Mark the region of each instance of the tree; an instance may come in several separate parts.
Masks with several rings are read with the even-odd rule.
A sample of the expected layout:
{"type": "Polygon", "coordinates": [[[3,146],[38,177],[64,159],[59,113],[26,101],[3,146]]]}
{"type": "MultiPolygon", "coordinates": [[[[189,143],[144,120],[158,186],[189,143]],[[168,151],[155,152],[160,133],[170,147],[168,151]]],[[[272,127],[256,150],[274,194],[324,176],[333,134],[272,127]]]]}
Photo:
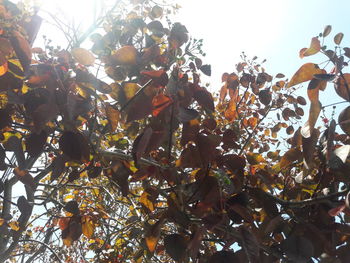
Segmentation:
{"type": "Polygon", "coordinates": [[[350,48],[340,48],[343,34],[334,36],[335,50],[329,50],[319,43],[332,31],[329,25],[319,36],[312,38],[311,46],[300,51],[301,57],[322,53],[334,67],[330,70],[313,63],[305,63],[288,82],[281,72],[274,77],[268,74],[256,57],[250,59],[243,53],[233,73],[223,73],[223,85],[218,96],[210,94],[201,81],[201,75],[211,75],[211,67],[203,62],[202,41],[190,37],[184,25],[165,20],[169,7],[145,0],[134,0],[126,7],[119,0],[112,10],[85,33],[72,39],[67,50],[54,47],[48,42],[45,48],[30,48],[40,26],[40,18],[4,0],[1,4],[0,72],[1,102],[0,117],[1,138],[0,157],[1,176],[0,261],[49,262],[312,262],[312,258],[322,262],[348,262],[349,178],[349,106],[338,115],[338,124],[333,113],[331,121],[323,117],[323,127],[317,127],[320,112],[334,105],[321,106],[318,95],[329,83],[346,103],[350,102],[349,88],[350,74],[345,72],[350,48]],[[308,121],[297,129],[307,101],[296,93],[298,85],[307,81],[310,106],[308,121]],[[94,42],[90,51],[79,46],[88,36],[94,42]],[[25,189],[17,196],[19,185],[25,189]],[[102,71],[108,75],[106,83],[102,71]],[[103,24],[104,32],[97,30],[103,24]]]}

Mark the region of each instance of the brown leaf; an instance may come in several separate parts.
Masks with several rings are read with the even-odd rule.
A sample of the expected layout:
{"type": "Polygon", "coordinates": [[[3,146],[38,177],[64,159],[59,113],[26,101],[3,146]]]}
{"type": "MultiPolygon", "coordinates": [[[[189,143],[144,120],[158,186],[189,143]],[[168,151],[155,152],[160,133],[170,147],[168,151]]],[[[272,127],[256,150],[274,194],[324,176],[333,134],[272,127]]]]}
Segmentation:
{"type": "Polygon", "coordinates": [[[311,168],[311,166],[314,161],[314,153],[316,149],[316,145],[320,134],[319,130],[315,129],[313,129],[313,130],[310,137],[306,137],[302,136],[302,143],[304,163],[306,167],[307,168],[311,168]]]}
{"type": "Polygon", "coordinates": [[[165,236],[164,240],[164,244],[166,252],[176,261],[181,261],[185,256],[187,248],[187,241],[182,235],[178,234],[173,234],[165,236]]]}
{"type": "Polygon", "coordinates": [[[151,127],[147,127],[135,140],[133,144],[132,151],[133,158],[135,163],[135,166],[138,166],[138,163],[140,159],[145,152],[151,138],[153,131],[151,127]]]}
{"type": "Polygon", "coordinates": [[[195,140],[200,129],[198,120],[196,119],[195,119],[188,122],[186,122],[183,124],[182,135],[180,143],[184,146],[185,145],[190,141],[195,141],[195,140]]]}
{"type": "Polygon", "coordinates": [[[332,26],[330,25],[326,25],[328,26],[325,26],[322,36],[325,37],[329,35],[332,29],[332,26]]]}
{"type": "Polygon", "coordinates": [[[196,90],[194,93],[193,97],[199,104],[201,106],[205,109],[211,112],[214,112],[215,108],[214,107],[214,103],[212,95],[206,90],[202,89],[200,90],[196,90]]]}
{"type": "Polygon", "coordinates": [[[334,43],[338,45],[340,45],[341,42],[343,38],[344,34],[343,33],[339,33],[335,35],[334,38],[334,43]]]}
{"type": "Polygon", "coordinates": [[[238,228],[241,236],[242,246],[249,261],[250,262],[257,262],[259,258],[259,244],[256,237],[255,236],[247,227],[243,226],[242,226],[238,228]]]}
{"type": "Polygon", "coordinates": [[[36,133],[40,133],[46,124],[48,122],[54,119],[57,115],[59,111],[57,105],[54,103],[47,103],[39,105],[32,114],[33,121],[34,123],[36,133]]]}
{"type": "Polygon", "coordinates": [[[24,196],[20,196],[17,201],[17,206],[20,211],[22,215],[23,216],[27,217],[28,216],[31,214],[32,206],[33,205],[30,205],[28,201],[24,196]]]}
{"type": "Polygon", "coordinates": [[[32,54],[31,52],[31,48],[28,42],[23,36],[22,34],[14,30],[13,35],[10,39],[12,46],[14,49],[16,54],[19,59],[24,71],[27,71],[30,65],[31,61],[32,54]]]}
{"type": "Polygon", "coordinates": [[[291,148],[293,149],[289,149],[283,156],[280,161],[280,167],[281,169],[285,168],[294,162],[300,159],[301,157],[301,152],[299,148],[291,148]]]}
{"type": "Polygon", "coordinates": [[[290,236],[282,242],[281,246],[287,257],[294,262],[306,263],[310,260],[314,253],[314,248],[313,244],[309,240],[302,236],[297,235],[294,235],[290,236]]]}
{"type": "Polygon", "coordinates": [[[10,126],[10,125],[12,121],[12,119],[10,115],[9,110],[5,109],[0,109],[0,129],[2,129],[6,127],[10,126]]]}
{"type": "Polygon", "coordinates": [[[88,162],[90,157],[90,153],[89,146],[87,141],[83,135],[77,132],[69,131],[65,131],[62,135],[59,140],[59,147],[63,152],[66,155],[73,160],[77,161],[88,162]]]}
{"type": "Polygon", "coordinates": [[[161,229],[164,223],[164,220],[161,219],[158,221],[153,225],[148,228],[145,235],[145,239],[148,250],[152,253],[154,252],[159,240],[161,229]]]}
{"type": "Polygon", "coordinates": [[[272,98],[272,94],[269,89],[264,89],[259,92],[259,100],[262,104],[266,105],[265,106],[270,104],[272,98]]]}
{"type": "Polygon", "coordinates": [[[233,251],[227,251],[221,250],[223,251],[216,252],[210,257],[208,263],[235,263],[239,262],[239,258],[237,257],[233,251]]]}
{"type": "Polygon", "coordinates": [[[112,64],[117,65],[129,66],[136,65],[137,63],[138,57],[138,53],[135,47],[133,46],[124,46],[114,52],[111,56],[110,59],[112,63],[112,64]]]}
{"type": "Polygon", "coordinates": [[[341,76],[339,76],[334,86],[337,94],[341,97],[347,101],[350,101],[350,73],[345,73],[341,76]]]}
{"type": "Polygon", "coordinates": [[[35,133],[31,133],[25,140],[26,150],[30,156],[37,156],[42,153],[43,150],[47,140],[48,136],[46,132],[47,131],[42,130],[39,134],[35,133]]]}
{"type": "Polygon", "coordinates": [[[350,136],[350,106],[349,106],[343,110],[339,115],[338,118],[338,122],[341,128],[346,134],[350,136]]]}
{"type": "Polygon", "coordinates": [[[109,123],[111,127],[111,132],[114,132],[117,128],[118,123],[120,118],[120,112],[108,103],[106,103],[106,105],[105,109],[107,118],[109,123]]]}
{"type": "Polygon", "coordinates": [[[79,205],[78,205],[77,201],[72,200],[72,201],[67,202],[64,207],[65,210],[70,213],[74,215],[79,215],[80,213],[79,205]]]}
{"type": "Polygon", "coordinates": [[[171,105],[173,101],[172,100],[171,98],[163,94],[158,94],[160,95],[157,95],[153,98],[152,103],[153,108],[152,115],[156,117],[157,116],[170,105],[171,105]]]}
{"type": "Polygon", "coordinates": [[[76,48],[72,49],[71,53],[74,59],[80,64],[87,66],[91,66],[94,64],[95,60],[95,58],[93,54],[89,51],[83,48],[77,47],[79,48],[76,48]]]}
{"type": "Polygon", "coordinates": [[[326,73],[326,71],[322,69],[319,68],[317,64],[311,63],[307,63],[303,65],[298,69],[298,70],[293,76],[287,85],[287,88],[289,88],[293,86],[312,79],[314,74],[319,74],[326,73]]]}

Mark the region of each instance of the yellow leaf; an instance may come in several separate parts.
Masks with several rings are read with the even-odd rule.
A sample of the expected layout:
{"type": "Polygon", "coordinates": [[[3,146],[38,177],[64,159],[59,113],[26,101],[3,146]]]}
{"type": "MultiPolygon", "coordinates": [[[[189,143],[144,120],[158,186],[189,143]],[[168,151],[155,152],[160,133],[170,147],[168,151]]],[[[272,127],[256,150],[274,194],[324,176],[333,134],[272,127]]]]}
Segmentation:
{"type": "Polygon", "coordinates": [[[0,225],[1,227],[4,223],[6,221],[2,218],[0,218],[0,225]]]}
{"type": "Polygon", "coordinates": [[[95,58],[93,54],[89,51],[83,48],[74,48],[71,52],[72,55],[77,62],[81,64],[86,66],[90,66],[94,64],[95,60],[95,58]]]}
{"type": "Polygon", "coordinates": [[[313,78],[314,74],[324,74],[327,72],[324,70],[319,68],[317,64],[311,63],[307,63],[303,65],[298,69],[298,70],[293,76],[287,85],[287,88],[289,88],[293,86],[301,83],[307,81],[311,80],[313,78]]]}
{"type": "Polygon", "coordinates": [[[123,84],[123,88],[126,99],[128,100],[132,98],[140,88],[138,84],[133,82],[127,82],[123,84]]]}
{"type": "Polygon", "coordinates": [[[3,76],[8,70],[8,65],[7,61],[2,65],[0,67],[0,76],[3,76]]]}
{"type": "Polygon", "coordinates": [[[17,221],[13,221],[8,224],[12,230],[17,231],[20,229],[19,224],[17,221]]]}
{"type": "Polygon", "coordinates": [[[286,167],[295,161],[299,159],[302,155],[302,154],[299,148],[293,148],[289,150],[288,150],[281,159],[279,165],[281,169],[285,168],[286,167]]]}
{"type": "Polygon", "coordinates": [[[92,217],[87,216],[83,216],[82,219],[82,230],[83,234],[88,238],[91,238],[94,232],[95,226],[91,218],[92,217]]]}

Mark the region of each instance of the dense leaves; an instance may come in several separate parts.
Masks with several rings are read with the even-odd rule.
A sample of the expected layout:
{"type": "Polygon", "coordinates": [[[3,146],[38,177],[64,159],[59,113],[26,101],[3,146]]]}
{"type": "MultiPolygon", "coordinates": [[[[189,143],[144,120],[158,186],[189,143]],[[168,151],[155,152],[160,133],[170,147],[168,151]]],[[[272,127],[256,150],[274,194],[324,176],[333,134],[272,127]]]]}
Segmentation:
{"type": "Polygon", "coordinates": [[[1,5],[0,60],[0,175],[0,261],[73,262],[285,262],[309,262],[314,261],[349,262],[349,163],[350,107],[335,108],[349,102],[349,75],[345,57],[350,57],[349,48],[341,46],[343,33],[335,35],[336,52],[321,45],[331,33],[330,25],[299,53],[300,57],[324,55],[330,67],[310,62],[302,65],[288,81],[282,73],[272,77],[255,56],[251,59],[243,53],[240,61],[222,76],[222,87],[217,95],[201,81],[202,75],[211,76],[211,67],[203,56],[202,41],[193,38],[182,23],[172,23],[167,16],[172,12],[172,8],[149,1],[131,1],[126,8],[120,0],[101,18],[98,30],[81,35],[78,29],[67,48],[53,47],[48,40],[44,48],[32,48],[34,28],[25,24],[34,17],[8,1],[2,1],[1,5]],[[339,103],[329,105],[321,100],[323,91],[339,95],[339,103]],[[80,47],[88,36],[92,49],[80,47]]]}

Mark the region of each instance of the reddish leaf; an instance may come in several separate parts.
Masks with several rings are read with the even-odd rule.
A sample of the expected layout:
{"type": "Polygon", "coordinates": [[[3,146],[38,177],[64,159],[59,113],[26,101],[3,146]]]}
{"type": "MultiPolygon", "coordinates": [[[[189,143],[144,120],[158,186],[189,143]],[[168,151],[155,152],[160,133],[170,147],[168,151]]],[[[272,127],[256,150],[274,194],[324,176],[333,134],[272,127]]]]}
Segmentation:
{"type": "Polygon", "coordinates": [[[16,167],[13,171],[15,175],[16,175],[19,180],[20,181],[24,184],[28,186],[34,190],[36,187],[36,185],[33,178],[27,170],[21,170],[20,168],[16,167]]]}
{"type": "Polygon", "coordinates": [[[48,122],[54,119],[57,115],[59,111],[57,105],[54,103],[46,103],[48,104],[43,104],[37,107],[35,110],[32,114],[32,116],[35,128],[37,133],[40,133],[46,124],[48,122]]]}
{"type": "Polygon", "coordinates": [[[247,227],[243,226],[242,225],[239,229],[240,234],[242,238],[241,240],[242,242],[242,246],[249,261],[250,262],[257,262],[259,258],[259,244],[255,236],[247,227]]]}
{"type": "Polygon", "coordinates": [[[190,141],[195,141],[195,140],[200,129],[198,120],[195,119],[188,122],[185,122],[183,125],[181,141],[180,140],[181,145],[185,145],[190,141]]]}
{"type": "Polygon", "coordinates": [[[169,80],[168,76],[165,70],[158,70],[156,71],[142,71],[141,74],[149,77],[153,80],[153,84],[156,86],[161,86],[163,87],[167,85],[169,80]]]}
{"type": "Polygon", "coordinates": [[[153,109],[152,113],[155,117],[157,116],[173,102],[171,98],[163,94],[158,94],[160,95],[155,96],[152,101],[153,109]]]}

